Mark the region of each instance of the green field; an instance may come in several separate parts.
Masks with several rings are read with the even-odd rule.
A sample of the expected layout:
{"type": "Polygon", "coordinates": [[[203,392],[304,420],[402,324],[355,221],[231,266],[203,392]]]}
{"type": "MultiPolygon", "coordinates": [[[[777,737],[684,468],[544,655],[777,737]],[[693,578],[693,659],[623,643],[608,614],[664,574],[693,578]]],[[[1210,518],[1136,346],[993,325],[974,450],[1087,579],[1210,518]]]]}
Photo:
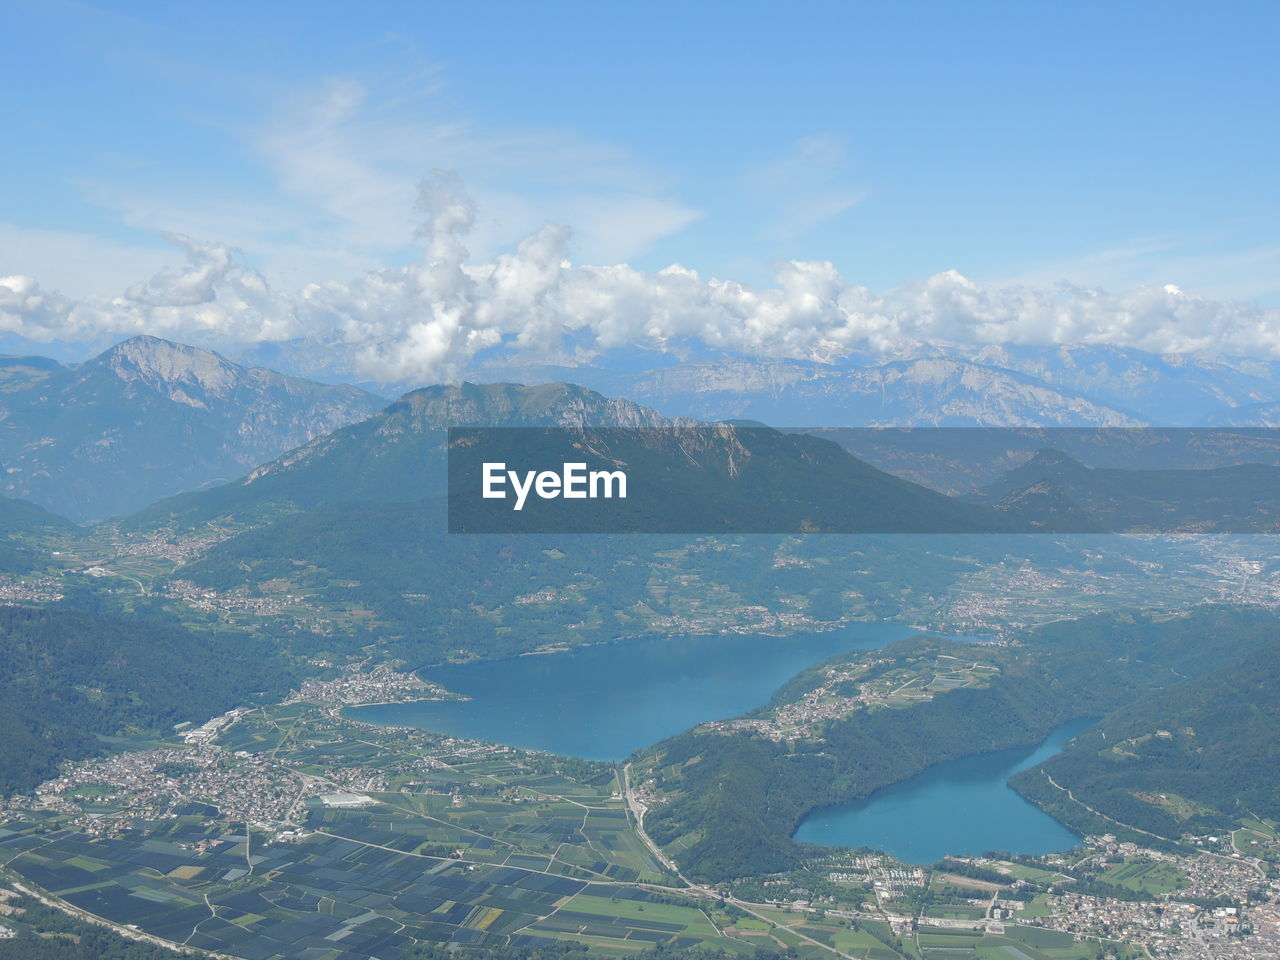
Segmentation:
{"type": "Polygon", "coordinates": [[[1029,926],[1006,925],[1004,935],[989,934],[979,931],[964,931],[922,927],[916,937],[923,960],[971,960],[1093,960],[1100,955],[1100,946],[1096,942],[1086,941],[1077,943],[1071,934],[1029,926]]]}
{"type": "MultiPolygon", "coordinates": [[[[680,891],[635,833],[614,766],[444,738],[423,731],[379,728],[355,723],[320,705],[299,703],[252,711],[225,728],[219,736],[218,775],[234,778],[237,770],[269,778],[250,792],[298,799],[275,808],[298,822],[252,826],[220,809],[245,791],[224,795],[201,773],[191,783],[210,783],[208,795],[166,800],[149,791],[150,776],[130,775],[147,792],[131,799],[119,781],[99,784],[91,764],[67,797],[115,826],[94,836],[83,833],[68,812],[45,810],[0,828],[0,861],[7,873],[97,917],[190,947],[262,960],[303,957],[313,960],[399,957],[419,945],[445,943],[498,948],[575,941],[602,955],[626,957],[660,945],[679,951],[705,947],[735,956],[792,946],[802,960],[833,960],[838,949],[862,960],[894,960],[895,955],[868,933],[771,909],[778,927],[680,891]],[[370,799],[357,807],[331,806],[302,790],[309,783],[313,794],[355,792],[370,799]],[[146,816],[112,820],[121,810],[150,810],[146,816]]],[[[199,755],[175,736],[167,743],[148,743],[176,785],[199,755]]]]}
{"type": "Polygon", "coordinates": [[[1104,882],[1109,883],[1142,893],[1159,896],[1171,893],[1180,887],[1187,877],[1175,867],[1167,863],[1136,860],[1117,865],[1106,871],[1100,878],[1104,882]]]}
{"type": "Polygon", "coordinates": [[[867,960],[896,960],[898,954],[884,945],[881,941],[865,930],[857,929],[839,929],[835,930],[810,924],[797,928],[802,932],[849,955],[867,960]]]}
{"type": "Polygon", "coordinates": [[[1009,861],[998,861],[995,866],[1002,872],[1007,872],[1012,878],[1038,883],[1051,883],[1063,877],[1063,875],[1054,871],[1046,869],[1009,861]]]}
{"type": "Polygon", "coordinates": [[[986,907],[977,906],[963,902],[935,902],[927,905],[924,916],[944,919],[973,920],[981,919],[986,916],[986,907]]]}

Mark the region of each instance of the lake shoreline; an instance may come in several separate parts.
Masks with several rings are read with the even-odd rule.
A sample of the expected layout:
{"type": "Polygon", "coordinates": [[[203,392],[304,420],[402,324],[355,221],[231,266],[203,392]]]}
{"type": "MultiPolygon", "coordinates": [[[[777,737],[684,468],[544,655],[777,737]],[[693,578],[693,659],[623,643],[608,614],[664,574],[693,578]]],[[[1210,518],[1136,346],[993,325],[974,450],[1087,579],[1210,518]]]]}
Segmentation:
{"type": "Polygon", "coordinates": [[[1097,717],[1079,717],[1060,722],[1037,742],[997,751],[979,752],[931,766],[910,777],[884,786],[857,800],[816,808],[805,814],[791,835],[795,841],[831,849],[867,847],[883,851],[908,864],[929,865],[949,856],[977,856],[992,849],[1032,855],[1060,852],[1076,845],[1083,837],[1007,785],[1009,778],[1060,753],[1067,742],[1094,724],[1097,717]],[[964,830],[963,840],[949,830],[964,830]]]}
{"type": "Polygon", "coordinates": [[[878,648],[921,632],[915,627],[894,621],[853,621],[815,632],[686,634],[664,635],[640,641],[597,643],[573,648],[562,655],[519,656],[438,666],[421,675],[466,700],[426,701],[350,708],[344,715],[361,722],[426,729],[435,733],[608,762],[620,762],[633,753],[703,722],[739,716],[766,703],[779,687],[812,665],[847,652],[878,648]]]}

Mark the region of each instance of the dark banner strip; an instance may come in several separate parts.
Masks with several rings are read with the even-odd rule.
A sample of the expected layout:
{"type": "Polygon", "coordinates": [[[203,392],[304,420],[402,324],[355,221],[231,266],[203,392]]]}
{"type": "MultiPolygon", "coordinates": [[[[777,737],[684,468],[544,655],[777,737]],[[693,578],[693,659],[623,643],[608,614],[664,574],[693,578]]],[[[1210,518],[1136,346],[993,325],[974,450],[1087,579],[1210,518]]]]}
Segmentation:
{"type": "Polygon", "coordinates": [[[694,534],[801,533],[1271,533],[1280,532],[1280,430],[1203,428],[1063,429],[893,428],[785,429],[735,423],[674,425],[660,428],[452,428],[448,440],[449,530],[456,533],[663,533],[694,534]]]}

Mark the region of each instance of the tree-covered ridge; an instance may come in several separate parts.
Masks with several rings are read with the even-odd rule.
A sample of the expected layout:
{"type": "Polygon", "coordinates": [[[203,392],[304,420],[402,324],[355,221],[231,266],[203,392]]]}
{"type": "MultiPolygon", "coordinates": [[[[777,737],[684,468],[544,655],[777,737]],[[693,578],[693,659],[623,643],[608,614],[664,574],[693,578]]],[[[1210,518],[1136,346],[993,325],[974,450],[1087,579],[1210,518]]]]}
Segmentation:
{"type": "Polygon", "coordinates": [[[836,724],[861,711],[913,707],[950,691],[983,689],[1000,676],[1009,658],[989,646],[963,646],[923,635],[911,641],[900,641],[889,649],[852,657],[845,653],[804,671],[778,689],[769,703],[735,720],[709,722],[705,728],[717,730],[753,730],[772,740],[799,741],[823,739],[836,724]]]}
{"type": "Polygon", "coordinates": [[[75,530],[74,525],[69,521],[25,500],[0,496],[0,574],[23,574],[42,568],[51,560],[46,543],[53,538],[65,538],[75,530]]]}
{"type": "Polygon", "coordinates": [[[159,502],[126,522],[130,530],[172,524],[186,528],[201,522],[228,518],[258,522],[336,502],[408,502],[474,487],[475,498],[456,497],[450,520],[454,528],[477,532],[595,531],[676,533],[709,531],[751,533],[797,530],[848,532],[987,532],[1008,528],[1002,517],[984,506],[964,503],[870,466],[831,441],[755,425],[667,419],[644,407],[569,384],[536,386],[464,384],[413,391],[368,420],[338,430],[258,468],[242,480],[159,502]],[[479,496],[481,462],[490,461],[545,469],[581,459],[592,469],[625,467],[630,483],[628,496],[602,504],[552,500],[520,513],[479,496]],[[450,427],[486,428],[456,442],[450,452],[450,427]]]}
{"type": "Polygon", "coordinates": [[[33,503],[9,497],[0,497],[0,529],[6,536],[19,535],[51,535],[68,532],[74,528],[74,524],[62,517],[52,513],[33,503]]]}
{"type": "MultiPolygon", "coordinates": [[[[993,505],[999,512],[1033,521],[1032,526],[1050,530],[1087,532],[1093,530],[1121,531],[1274,532],[1280,522],[1280,467],[1264,463],[1240,463],[1229,466],[1188,469],[1138,469],[1092,468],[1055,449],[1044,449],[969,499],[993,505]]],[[[1202,437],[1206,448],[1231,441],[1231,434],[1202,437]]],[[[1144,430],[1134,436],[1148,436],[1144,430]]]]}
{"type": "Polygon", "coordinates": [[[443,504],[439,500],[410,503],[346,503],[323,505],[219,544],[175,573],[174,581],[189,581],[202,588],[270,596],[263,583],[302,596],[342,627],[328,643],[350,650],[372,643],[415,666],[451,659],[492,659],[546,647],[616,641],[656,632],[720,632],[727,629],[778,630],[780,610],[790,616],[790,629],[817,629],[843,619],[872,620],[902,617],[904,602],[941,593],[985,558],[1003,556],[1003,546],[991,538],[965,538],[966,556],[950,556],[914,538],[783,537],[763,535],[711,538],[647,535],[462,535],[444,533],[443,504]],[[365,612],[359,618],[345,615],[354,606],[365,612]]]}
{"type": "MultiPolygon", "coordinates": [[[[983,658],[999,661],[1003,671],[983,687],[955,689],[904,708],[867,709],[827,724],[820,738],[796,741],[773,739],[750,730],[697,729],[670,739],[645,752],[636,762],[637,777],[653,777],[656,792],[668,799],[646,817],[646,828],[652,837],[671,851],[687,874],[708,880],[779,871],[796,865],[806,850],[790,838],[797,824],[811,809],[850,800],[916,774],[928,766],[974,753],[1001,749],[1039,740],[1068,715],[1039,674],[1005,651],[983,650],[983,658]]],[[[878,654],[904,665],[920,655],[964,656],[965,646],[934,639],[895,643],[878,654]]]]}
{"type": "MultiPolygon", "coordinates": [[[[1082,804],[1105,817],[1170,839],[1230,831],[1241,817],[1280,818],[1280,786],[1276,779],[1280,764],[1280,627],[1261,627],[1268,642],[1239,656],[1222,655],[1219,669],[1147,694],[1113,713],[1055,758],[1015,779],[1015,785],[1052,805],[1055,813],[1069,821],[1089,817],[1082,804]]],[[[1205,636],[1216,647],[1219,636],[1205,636]]]]}
{"type": "Polygon", "coordinates": [[[220,518],[265,522],[326,504],[361,502],[410,502],[443,495],[446,491],[447,430],[453,426],[603,426],[652,427],[668,422],[647,408],[621,399],[613,399],[571,384],[522,385],[465,383],[452,386],[434,386],[412,391],[369,418],[333,431],[256,468],[247,477],[209,489],[182,494],[159,501],[126,520],[127,530],[171,526],[184,530],[220,518]]]}
{"type": "Polygon", "coordinates": [[[0,730],[0,794],[26,791],[54,774],[59,761],[91,756],[104,750],[103,737],[166,729],[185,720],[198,723],[234,707],[259,692],[278,694],[287,691],[293,672],[272,648],[250,638],[219,633],[197,635],[174,624],[122,618],[55,608],[0,607],[0,730]]]}
{"type": "MultiPolygon", "coordinates": [[[[854,800],[933,765],[970,754],[1035,743],[1063,720],[1081,716],[1123,717],[1123,708],[1147,697],[1179,697],[1173,689],[1205,677],[1206,689],[1222,690],[1221,680],[1212,677],[1225,658],[1245,658],[1272,649],[1278,622],[1274,616],[1255,608],[1206,608],[1184,616],[1157,618],[1134,614],[1100,615],[1030,631],[1019,646],[982,653],[1002,669],[981,686],[958,688],[898,709],[864,709],[828,723],[820,736],[806,741],[771,738],[748,726],[709,725],[666,740],[636,758],[637,775],[659,800],[646,818],[646,827],[691,876],[715,880],[793,867],[805,851],[790,836],[805,814],[819,807],[854,800]]],[[[932,654],[973,655],[973,648],[917,639],[898,643],[879,653],[903,665],[933,644],[932,654]]],[[[1240,781],[1223,788],[1238,797],[1273,788],[1273,765],[1246,771],[1240,763],[1240,781]]],[[[813,670],[780,691],[780,699],[794,698],[813,688],[813,670]]],[[[1277,703],[1264,683],[1265,695],[1274,711],[1277,703]]]]}

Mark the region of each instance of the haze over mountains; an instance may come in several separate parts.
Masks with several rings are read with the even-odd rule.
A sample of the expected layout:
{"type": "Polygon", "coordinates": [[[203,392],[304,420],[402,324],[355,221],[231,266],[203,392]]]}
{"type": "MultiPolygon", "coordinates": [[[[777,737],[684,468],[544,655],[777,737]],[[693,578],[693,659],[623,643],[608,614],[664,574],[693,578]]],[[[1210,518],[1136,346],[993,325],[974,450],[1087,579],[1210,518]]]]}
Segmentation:
{"type": "MultiPolygon", "coordinates": [[[[664,418],[648,408],[567,383],[537,386],[464,384],[415,390],[369,419],[341,429],[260,467],[243,480],[161,501],[127,522],[130,527],[179,524],[183,528],[223,519],[254,520],[341,502],[416,503],[445,495],[457,478],[445,469],[450,426],[521,427],[500,433],[479,452],[460,451],[457,458],[478,467],[477,457],[547,467],[578,458],[627,467],[633,489],[627,501],[609,504],[607,530],[583,504],[547,504],[515,516],[506,508],[470,513],[472,533],[521,530],[599,532],[774,532],[786,529],[859,530],[886,532],[993,531],[1005,522],[985,507],[965,504],[872,467],[831,441],[754,426],[713,425],[664,418]]],[[[475,506],[493,506],[494,501],[480,501],[477,481],[475,506]]]]}
{"type": "MultiPolygon", "coordinates": [[[[1234,408],[1280,400],[1280,386],[1271,378],[1273,365],[1161,356],[1136,350],[1105,347],[989,347],[977,351],[929,350],[884,362],[821,364],[781,360],[718,360],[684,363],[647,372],[619,385],[620,391],[670,414],[682,413],[709,418],[740,415],[780,425],[811,426],[1080,426],[1199,425],[1234,408]]],[[[1247,416],[1229,421],[1234,425],[1264,425],[1247,416]]]]}
{"type": "MultiPolygon", "coordinates": [[[[878,363],[866,354],[836,364],[710,356],[684,361],[650,351],[632,351],[605,370],[598,366],[518,366],[498,363],[478,372],[490,377],[521,374],[526,382],[571,379],[617,399],[602,423],[643,426],[646,417],[747,418],[775,425],[1104,426],[1211,423],[1266,426],[1280,420],[1280,389],[1271,363],[1168,357],[1111,347],[988,347],[966,356],[952,349],[878,363]]],[[[0,358],[0,463],[6,474],[0,493],[29,500],[78,522],[131,513],[163,497],[235,479],[296,447],[371,416],[389,401],[357,387],[314,382],[232,362],[215,352],[150,337],[134,337],[74,367],[41,357],[0,358]]],[[[504,405],[489,394],[486,412],[467,411],[461,397],[413,400],[410,419],[426,416],[442,428],[450,423],[554,425],[528,403],[549,403],[553,394],[534,392],[504,405]]],[[[331,377],[300,345],[282,344],[269,351],[273,360],[331,377]]]]}
{"type": "MultiPolygon", "coordinates": [[[[482,355],[459,376],[477,382],[576,382],[609,395],[627,396],[669,415],[706,419],[751,418],[782,426],[936,425],[945,426],[996,426],[1271,425],[1280,396],[1280,364],[1266,360],[1153,353],[1133,348],[1099,345],[947,347],[918,343],[883,352],[867,349],[829,362],[749,356],[691,343],[670,345],[669,350],[615,349],[586,361],[563,363],[524,360],[505,354],[482,355]]],[[[255,346],[243,354],[248,361],[327,381],[359,379],[340,345],[303,340],[255,346]]],[[[424,384],[402,383],[385,388],[394,395],[424,384]]]]}
{"type": "Polygon", "coordinates": [[[1280,511],[1280,467],[1261,463],[1247,463],[1213,469],[1120,469],[1090,468],[1058,450],[1040,450],[1029,460],[965,500],[985,504],[1053,530],[1084,532],[1099,531],[1162,531],[1173,527],[1200,532],[1275,532],[1280,511]]]}
{"type": "Polygon", "coordinates": [[[382,405],[382,400],[355,387],[317,384],[264,369],[242,367],[213,352],[151,337],[134,337],[75,367],[40,358],[5,358],[0,363],[0,460],[5,476],[0,492],[33,502],[80,522],[134,511],[163,496],[240,476],[261,462],[345,424],[367,417],[382,405]]]}

